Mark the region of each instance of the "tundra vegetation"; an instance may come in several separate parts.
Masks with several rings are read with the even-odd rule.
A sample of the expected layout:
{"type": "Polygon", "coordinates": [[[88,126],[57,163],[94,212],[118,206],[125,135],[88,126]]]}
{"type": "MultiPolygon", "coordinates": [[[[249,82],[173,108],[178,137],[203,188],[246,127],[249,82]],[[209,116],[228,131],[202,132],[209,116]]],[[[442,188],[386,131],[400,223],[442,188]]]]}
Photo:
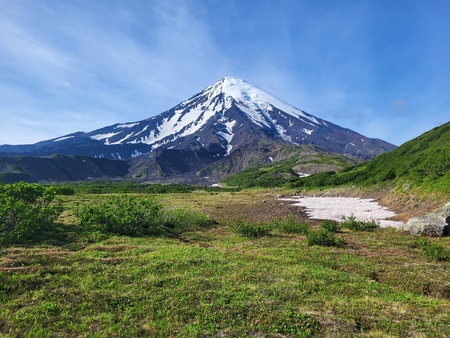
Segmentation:
{"type": "MultiPolygon", "coordinates": [[[[251,187],[283,187],[299,189],[316,187],[321,189],[339,186],[358,185],[364,187],[371,187],[375,185],[393,186],[399,191],[406,188],[420,194],[427,194],[436,192],[446,194],[450,194],[450,158],[448,149],[450,149],[450,122],[433,129],[389,152],[380,155],[370,161],[361,163],[353,166],[347,166],[338,172],[326,171],[306,177],[298,177],[294,171],[292,159],[277,162],[261,167],[248,169],[229,177],[224,181],[228,186],[251,187]]],[[[318,163],[332,163],[332,158],[322,157],[318,163]]]]}
{"type": "Polygon", "coordinates": [[[152,193],[131,185],[130,192],[123,185],[120,191],[87,191],[76,185],[58,188],[21,184],[0,186],[1,213],[0,282],[0,335],[6,337],[55,337],[59,336],[102,337],[200,337],[224,336],[231,337],[347,337],[353,336],[382,337],[406,336],[450,337],[449,238],[420,238],[371,225],[353,219],[340,222],[316,222],[305,218],[300,211],[274,198],[276,194],[293,192],[285,189],[249,189],[237,191],[198,189],[152,193]],[[28,228],[10,236],[11,216],[15,215],[28,228]],[[347,226],[349,222],[360,223],[358,227],[347,226]]]}

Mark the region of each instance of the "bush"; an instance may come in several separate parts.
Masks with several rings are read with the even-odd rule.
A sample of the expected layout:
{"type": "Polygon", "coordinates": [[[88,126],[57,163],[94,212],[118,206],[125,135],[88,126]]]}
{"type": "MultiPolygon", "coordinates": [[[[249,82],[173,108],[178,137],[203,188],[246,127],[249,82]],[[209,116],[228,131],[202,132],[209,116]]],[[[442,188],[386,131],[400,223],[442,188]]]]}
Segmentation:
{"type": "Polygon", "coordinates": [[[202,213],[194,211],[178,210],[171,210],[163,212],[161,219],[164,225],[169,228],[176,230],[184,231],[189,230],[193,230],[214,225],[216,222],[212,220],[206,215],[202,213]]]}
{"type": "Polygon", "coordinates": [[[325,220],[320,223],[320,227],[323,229],[333,233],[339,232],[341,228],[340,224],[332,220],[325,220]]]}
{"type": "Polygon", "coordinates": [[[340,246],[346,243],[344,241],[342,238],[335,238],[334,233],[324,229],[319,230],[321,231],[313,231],[309,232],[306,236],[306,241],[309,246],[315,245],[322,246],[340,246]]]}
{"type": "Polygon", "coordinates": [[[9,243],[21,243],[30,241],[35,239],[44,231],[50,229],[63,210],[61,201],[54,199],[58,189],[54,187],[45,187],[38,184],[33,184],[20,182],[9,185],[0,185],[0,244],[9,243]]]}
{"type": "Polygon", "coordinates": [[[235,233],[240,235],[244,237],[253,238],[257,238],[261,237],[266,236],[269,234],[272,229],[271,225],[261,223],[257,224],[245,223],[239,220],[234,223],[234,224],[230,225],[231,230],[235,233]]]}
{"type": "Polygon", "coordinates": [[[419,241],[419,249],[422,251],[423,255],[429,259],[437,261],[450,261],[450,251],[445,249],[442,245],[438,243],[434,243],[422,237],[419,241]]]}
{"type": "Polygon", "coordinates": [[[300,222],[300,223],[296,221],[294,216],[291,216],[284,219],[277,219],[273,221],[272,222],[272,227],[286,233],[290,233],[301,234],[305,235],[308,233],[309,229],[309,225],[303,222],[300,222]]]}
{"type": "Polygon", "coordinates": [[[341,227],[356,231],[372,231],[375,229],[380,227],[380,223],[374,220],[366,221],[360,221],[356,220],[356,218],[352,213],[351,215],[347,217],[343,216],[342,218],[342,222],[340,224],[341,227]]]}
{"type": "Polygon", "coordinates": [[[97,205],[89,206],[77,207],[76,214],[79,218],[80,224],[89,230],[112,234],[133,236],[154,235],[160,235],[165,234],[167,229],[163,226],[161,217],[162,213],[161,206],[152,198],[140,199],[125,195],[121,196],[115,196],[111,197],[106,201],[97,205]]]}
{"type": "Polygon", "coordinates": [[[57,189],[57,194],[62,195],[70,196],[75,194],[75,192],[74,188],[67,186],[58,186],[57,189]]]}

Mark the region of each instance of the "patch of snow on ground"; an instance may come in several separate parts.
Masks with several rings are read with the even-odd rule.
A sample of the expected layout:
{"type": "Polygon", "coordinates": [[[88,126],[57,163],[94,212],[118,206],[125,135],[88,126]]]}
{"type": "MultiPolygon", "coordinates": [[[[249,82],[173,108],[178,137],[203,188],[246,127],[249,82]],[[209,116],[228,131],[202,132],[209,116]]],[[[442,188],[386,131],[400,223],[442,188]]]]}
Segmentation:
{"type": "Polygon", "coordinates": [[[346,197],[299,197],[297,198],[282,199],[286,201],[295,202],[293,205],[305,207],[307,215],[312,219],[325,219],[337,221],[342,221],[342,216],[347,217],[353,214],[357,219],[362,221],[373,220],[380,222],[380,227],[399,227],[405,225],[401,222],[389,219],[395,216],[395,213],[380,205],[372,199],[365,199],[346,197]]]}

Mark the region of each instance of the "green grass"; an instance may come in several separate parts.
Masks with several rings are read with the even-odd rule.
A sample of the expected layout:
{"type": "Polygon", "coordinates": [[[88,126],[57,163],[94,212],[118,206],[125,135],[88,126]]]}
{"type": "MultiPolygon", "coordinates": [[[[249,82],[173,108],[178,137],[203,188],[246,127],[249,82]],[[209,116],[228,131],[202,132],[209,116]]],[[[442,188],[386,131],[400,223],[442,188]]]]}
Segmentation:
{"type": "Polygon", "coordinates": [[[450,158],[448,150],[450,146],[450,122],[433,129],[412,140],[407,142],[391,152],[382,154],[370,161],[346,168],[338,173],[324,173],[291,181],[291,187],[309,187],[332,186],[351,184],[357,184],[365,186],[388,183],[396,186],[401,190],[406,183],[411,189],[419,188],[423,193],[437,192],[450,193],[450,158]]]}
{"type": "MultiPolygon", "coordinates": [[[[442,337],[450,336],[450,285],[448,280],[449,262],[430,259],[424,255],[418,238],[383,229],[376,229],[372,232],[359,232],[343,229],[339,234],[346,244],[338,247],[308,246],[303,233],[275,231],[269,236],[249,238],[233,233],[227,224],[240,214],[236,212],[213,227],[185,231],[179,238],[110,236],[104,237],[85,233],[79,229],[71,213],[66,213],[57,231],[33,246],[3,247],[0,253],[0,337],[50,337],[65,336],[96,337],[218,337],[352,337],[358,335],[370,337],[388,337],[409,336],[442,337]]],[[[232,195],[227,205],[246,203],[250,197],[261,200],[257,191],[231,194],[192,193],[189,198],[168,194],[159,197],[163,205],[170,205],[181,199],[186,210],[198,210],[197,200],[201,200],[203,207],[210,209],[232,195]]],[[[66,205],[72,207],[77,200],[85,204],[99,195],[68,196],[66,205]]],[[[448,250],[450,246],[449,238],[436,238],[429,241],[448,250]]],[[[319,230],[319,224],[312,224],[313,231],[319,230]]]]}

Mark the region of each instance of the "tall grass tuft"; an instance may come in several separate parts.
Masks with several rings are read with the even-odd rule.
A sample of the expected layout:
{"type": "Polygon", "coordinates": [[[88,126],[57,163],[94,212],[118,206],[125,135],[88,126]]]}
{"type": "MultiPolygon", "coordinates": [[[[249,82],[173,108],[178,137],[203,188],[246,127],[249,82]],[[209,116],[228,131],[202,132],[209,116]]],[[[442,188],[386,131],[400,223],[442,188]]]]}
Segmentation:
{"type": "Polygon", "coordinates": [[[421,238],[420,240],[419,238],[419,248],[422,252],[424,256],[431,260],[438,261],[450,261],[450,250],[446,250],[443,245],[436,243],[434,243],[429,240],[425,238],[421,238]]]}
{"type": "Polygon", "coordinates": [[[374,220],[365,221],[361,221],[357,220],[353,213],[351,215],[347,217],[343,216],[341,221],[340,224],[342,228],[345,228],[356,231],[372,231],[375,229],[380,227],[380,223],[374,220]]]}
{"type": "Polygon", "coordinates": [[[330,232],[335,233],[339,232],[341,230],[341,226],[339,223],[332,220],[325,220],[321,222],[320,225],[321,228],[330,232]]]}
{"type": "Polygon", "coordinates": [[[346,243],[345,242],[342,238],[335,238],[334,233],[324,229],[322,229],[318,231],[313,231],[309,232],[306,236],[306,241],[309,246],[317,245],[318,246],[342,246],[346,243]]]}
{"type": "Polygon", "coordinates": [[[259,223],[253,224],[255,223],[249,223],[238,220],[229,225],[230,229],[235,233],[241,236],[249,238],[257,238],[269,235],[273,227],[269,224],[259,223]]]}
{"type": "Polygon", "coordinates": [[[272,221],[271,224],[273,228],[278,230],[282,232],[288,233],[301,234],[305,235],[307,234],[309,230],[309,226],[307,223],[303,222],[299,222],[295,220],[295,217],[296,216],[292,215],[286,218],[279,218],[272,221]]]}

